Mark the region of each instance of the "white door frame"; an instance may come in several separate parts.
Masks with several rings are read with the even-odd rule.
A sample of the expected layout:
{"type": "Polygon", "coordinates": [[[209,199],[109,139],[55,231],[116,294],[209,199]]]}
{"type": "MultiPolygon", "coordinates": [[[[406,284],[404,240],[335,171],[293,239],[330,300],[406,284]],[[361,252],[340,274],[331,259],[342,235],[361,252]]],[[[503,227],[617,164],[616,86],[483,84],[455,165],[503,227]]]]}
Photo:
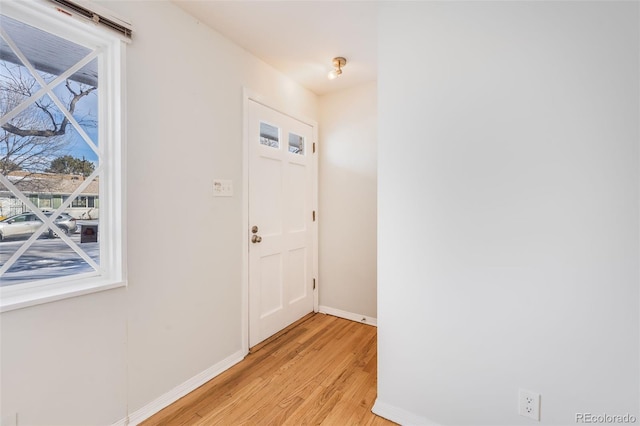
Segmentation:
{"type": "Polygon", "coordinates": [[[243,91],[243,164],[242,187],[242,236],[243,240],[242,247],[242,271],[241,280],[242,286],[241,299],[241,326],[242,350],[245,355],[249,352],[249,241],[250,237],[249,208],[249,102],[253,101],[309,125],[313,128],[313,142],[315,146],[315,152],[312,156],[312,172],[314,176],[312,199],[312,208],[316,213],[316,219],[312,226],[313,244],[313,276],[316,281],[316,287],[313,294],[314,298],[314,312],[318,312],[318,291],[319,287],[318,270],[318,152],[318,123],[286,108],[263,97],[244,86],[243,91]]]}

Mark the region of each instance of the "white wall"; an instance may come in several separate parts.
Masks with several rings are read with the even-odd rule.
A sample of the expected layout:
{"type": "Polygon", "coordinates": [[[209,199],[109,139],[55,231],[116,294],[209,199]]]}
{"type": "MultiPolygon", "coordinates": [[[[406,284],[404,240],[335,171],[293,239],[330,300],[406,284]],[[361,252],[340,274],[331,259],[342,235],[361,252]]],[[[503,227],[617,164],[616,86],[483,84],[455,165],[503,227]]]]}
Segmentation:
{"type": "Polygon", "coordinates": [[[639,166],[638,162],[639,118],[639,3],[591,2],[389,2],[381,5],[379,36],[379,275],[378,279],[379,385],[376,410],[413,424],[430,421],[444,425],[525,425],[533,422],[517,415],[517,392],[520,387],[542,393],[542,425],[574,425],[576,413],[634,414],[639,418],[639,166]]]}
{"type": "Polygon", "coordinates": [[[376,298],[377,184],[377,85],[373,82],[350,89],[322,96],[319,103],[320,119],[319,178],[319,293],[321,309],[336,310],[362,317],[377,318],[376,298]]]}
{"type": "Polygon", "coordinates": [[[111,423],[125,417],[127,404],[126,369],[126,303],[124,290],[113,290],[8,312],[1,313],[1,370],[0,385],[2,390],[0,411],[3,424],[12,425],[18,413],[18,425],[102,425],[111,423]]]}
{"type": "Polygon", "coordinates": [[[129,86],[128,108],[131,119],[129,138],[129,290],[129,405],[132,412],[159,395],[158,390],[167,390],[241,349],[241,263],[243,230],[242,215],[242,91],[243,85],[286,108],[316,119],[316,97],[293,83],[168,2],[126,2],[111,6],[132,19],[136,27],[136,37],[128,52],[129,86]],[[235,196],[231,198],[213,198],[213,178],[233,179],[235,196]],[[168,31],[165,22],[171,22],[172,31],[168,31]],[[174,217],[175,208],[184,213],[174,217]]]}
{"type": "Polygon", "coordinates": [[[124,418],[202,371],[241,351],[242,171],[242,91],[244,85],[289,111],[317,120],[317,96],[305,90],[166,1],[106,1],[101,4],[132,21],[135,27],[134,42],[127,48],[128,146],[128,287],[2,314],[2,414],[19,412],[19,425],[88,425],[109,424],[124,418]],[[214,178],[233,179],[235,195],[230,198],[213,198],[212,185],[214,178]]]}

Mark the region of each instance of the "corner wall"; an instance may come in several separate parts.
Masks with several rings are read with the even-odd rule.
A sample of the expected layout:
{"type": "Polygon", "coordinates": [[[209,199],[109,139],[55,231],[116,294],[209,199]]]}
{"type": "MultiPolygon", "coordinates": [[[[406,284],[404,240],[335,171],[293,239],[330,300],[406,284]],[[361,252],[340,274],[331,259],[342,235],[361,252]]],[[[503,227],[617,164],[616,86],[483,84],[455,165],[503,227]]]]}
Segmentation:
{"type": "Polygon", "coordinates": [[[455,425],[526,425],[532,421],[518,415],[518,388],[528,389],[542,394],[542,425],[576,425],[576,413],[634,415],[640,420],[639,263],[639,4],[634,2],[389,2],[381,4],[379,35],[379,273],[378,280],[379,386],[376,412],[405,423],[455,425]]]}
{"type": "Polygon", "coordinates": [[[377,315],[376,297],[377,291],[377,237],[377,84],[372,82],[347,90],[322,96],[319,103],[320,119],[319,174],[319,296],[320,310],[359,321],[364,317],[368,323],[375,322],[377,315]]]}

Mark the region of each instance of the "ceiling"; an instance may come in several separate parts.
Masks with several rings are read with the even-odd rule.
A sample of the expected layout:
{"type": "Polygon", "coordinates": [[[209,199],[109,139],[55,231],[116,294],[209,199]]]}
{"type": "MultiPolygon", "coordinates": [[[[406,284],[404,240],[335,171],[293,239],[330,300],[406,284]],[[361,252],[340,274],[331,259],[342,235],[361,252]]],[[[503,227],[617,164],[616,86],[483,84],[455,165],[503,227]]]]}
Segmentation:
{"type": "Polygon", "coordinates": [[[205,24],[213,28],[229,39],[315,93],[321,95],[349,88],[365,82],[376,81],[377,74],[377,6],[375,1],[286,1],[264,0],[259,1],[229,0],[171,0],[178,6],[205,24]],[[334,80],[328,80],[327,75],[332,69],[332,57],[343,56],[348,60],[342,75],[334,80]]]}

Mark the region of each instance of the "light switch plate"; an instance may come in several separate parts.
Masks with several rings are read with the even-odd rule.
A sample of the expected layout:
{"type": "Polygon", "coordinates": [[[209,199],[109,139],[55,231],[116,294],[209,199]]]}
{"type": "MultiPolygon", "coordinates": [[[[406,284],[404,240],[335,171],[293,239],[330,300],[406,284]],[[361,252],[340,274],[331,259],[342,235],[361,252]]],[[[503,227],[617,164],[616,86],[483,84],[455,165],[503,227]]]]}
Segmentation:
{"type": "Polygon", "coordinates": [[[215,179],[213,182],[213,195],[217,197],[228,197],[233,196],[233,185],[232,180],[215,179]]]}

